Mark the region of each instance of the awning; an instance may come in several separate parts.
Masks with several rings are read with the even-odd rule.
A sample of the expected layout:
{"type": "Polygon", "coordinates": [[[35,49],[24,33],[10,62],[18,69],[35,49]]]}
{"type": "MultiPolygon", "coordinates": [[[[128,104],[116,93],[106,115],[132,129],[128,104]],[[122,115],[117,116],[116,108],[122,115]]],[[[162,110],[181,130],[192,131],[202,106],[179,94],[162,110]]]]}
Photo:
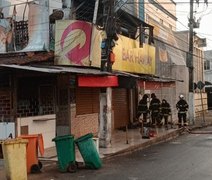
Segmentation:
{"type": "Polygon", "coordinates": [[[205,88],[212,88],[212,83],[208,81],[205,81],[205,88]]]}
{"type": "Polygon", "coordinates": [[[138,81],[138,86],[143,89],[150,90],[155,90],[166,87],[172,88],[170,87],[175,87],[175,81],[138,81]]]}
{"type": "Polygon", "coordinates": [[[86,75],[82,81],[80,82],[80,86],[95,87],[93,86],[103,87],[116,86],[119,84],[124,87],[126,88],[133,88],[135,83],[134,84],[135,80],[139,80],[138,84],[142,87],[144,82],[146,83],[146,87],[152,88],[161,87],[169,86],[175,84],[175,81],[179,81],[181,80],[171,79],[167,79],[159,77],[154,77],[147,75],[138,75],[126,72],[116,71],[112,73],[103,71],[98,70],[100,69],[95,69],[87,67],[81,68],[83,67],[71,66],[50,66],[44,65],[34,66],[30,66],[12,65],[0,64],[0,68],[12,69],[16,70],[17,68],[18,70],[31,71],[45,73],[55,74],[66,73],[73,73],[79,75],[86,75]],[[129,81],[127,82],[126,79],[131,79],[131,83],[126,87],[123,83],[129,83],[129,81]],[[121,80],[118,80],[118,77],[122,77],[123,78],[119,78],[121,80]],[[96,84],[92,81],[97,81],[96,84]],[[127,78],[124,80],[123,80],[125,76],[127,78]],[[93,78],[95,74],[96,78],[93,78]],[[85,80],[87,81],[85,84],[85,80]],[[162,86],[161,85],[162,82],[162,86]]]}
{"type": "Polygon", "coordinates": [[[70,66],[65,67],[63,66],[31,66],[27,66],[13,65],[15,64],[11,65],[0,64],[0,68],[3,67],[1,68],[17,69],[21,70],[32,71],[46,73],[70,73],[83,74],[100,75],[111,75],[111,73],[107,72],[100,71],[99,69],[85,68],[76,67],[70,66]]]}
{"type": "Polygon", "coordinates": [[[118,77],[116,76],[78,76],[78,86],[81,87],[117,87],[118,85],[118,77]]]}
{"type": "Polygon", "coordinates": [[[131,14],[120,8],[117,12],[117,14],[120,20],[121,19],[122,21],[126,21],[128,24],[132,24],[131,25],[136,27],[137,25],[137,27],[142,25],[144,27],[148,27],[152,28],[154,27],[146,23],[140,19],[136,17],[131,14]]]}

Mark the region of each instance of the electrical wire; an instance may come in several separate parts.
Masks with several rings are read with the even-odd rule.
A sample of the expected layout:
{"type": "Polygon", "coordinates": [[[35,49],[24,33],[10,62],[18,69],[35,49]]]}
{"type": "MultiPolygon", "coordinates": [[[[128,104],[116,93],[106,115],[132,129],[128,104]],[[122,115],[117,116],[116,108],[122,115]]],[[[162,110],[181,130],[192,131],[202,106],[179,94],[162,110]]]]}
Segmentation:
{"type": "MultiPolygon", "coordinates": [[[[193,54],[195,58],[195,56],[198,58],[203,59],[205,59],[203,57],[199,56],[198,56],[195,54],[193,54]]],[[[178,48],[178,50],[182,52],[186,53],[188,52],[178,48]]],[[[176,49],[176,47],[171,45],[172,44],[167,44],[165,45],[171,46],[171,47],[176,49]]],[[[188,42],[183,40],[183,42],[188,45],[188,42]]],[[[194,57],[194,63],[196,63],[195,60],[197,61],[198,61],[198,59],[196,60],[194,57]]],[[[198,72],[197,71],[194,67],[194,72],[198,72]]],[[[203,64],[203,61],[201,61],[201,64],[203,64]]],[[[163,40],[160,42],[165,42],[163,40]]],[[[175,35],[174,38],[176,39],[175,35]]],[[[159,39],[154,39],[157,40],[159,39]]],[[[180,39],[181,40],[182,42],[182,39],[180,39]]],[[[158,27],[160,27],[159,25],[158,27]]],[[[155,38],[154,36],[153,38],[155,38]]],[[[142,8],[143,8],[143,7],[142,6],[142,8]]],[[[129,11],[129,8],[128,9],[129,11]]],[[[145,8],[145,10],[146,10],[146,9],[145,8]]],[[[150,12],[150,11],[149,10],[149,12],[150,12]]],[[[151,11],[151,13],[152,13],[152,12],[151,11]]],[[[169,32],[169,34],[170,34],[170,33],[169,32]]],[[[172,36],[173,36],[173,35],[172,34],[172,36]]],[[[178,37],[178,39],[179,39],[179,38],[178,37]]]]}
{"type": "MultiPolygon", "coordinates": [[[[179,39],[177,40],[180,40],[184,42],[184,43],[188,45],[188,42],[182,39],[177,38],[179,39]]],[[[174,36],[168,32],[166,32],[170,34],[168,35],[171,35],[176,38],[175,36],[174,36]]],[[[148,11],[151,13],[153,12],[148,11]]],[[[143,7],[142,6],[142,8],[143,8],[143,7]]],[[[129,10],[129,9],[128,8],[128,10],[129,10]]],[[[154,13],[154,15],[155,15],[155,14],[154,13]]],[[[158,25],[158,27],[159,27],[159,26],[158,25]]]]}
{"type": "MultiPolygon", "coordinates": [[[[169,35],[172,36],[172,37],[177,38],[172,34],[169,31],[167,31],[164,28],[160,30],[164,31],[165,33],[168,33],[169,35]]],[[[182,39],[180,39],[178,38],[179,40],[183,41],[184,43],[188,44],[188,42],[182,39]]],[[[156,26],[159,28],[161,27],[159,25],[156,25],[154,24],[156,26]]],[[[126,7],[127,10],[130,11],[130,9],[126,7]]],[[[159,15],[156,15],[154,14],[154,16],[156,16],[159,17],[159,15]]],[[[149,13],[152,13],[151,11],[148,10],[149,13]]],[[[158,13],[155,10],[156,14],[158,13]]],[[[145,9],[146,11],[147,9],[145,9]]],[[[143,8],[143,7],[142,8],[143,8]]],[[[151,8],[152,9],[152,8],[151,8]]],[[[144,9],[143,9],[144,10],[144,9]]],[[[154,10],[154,9],[153,10],[154,10]]]]}
{"type": "MultiPolygon", "coordinates": [[[[87,12],[85,11],[84,10],[84,14],[80,15],[83,17],[83,15],[87,12]]],[[[74,37],[76,38],[72,39],[72,41],[76,41],[74,40],[78,37],[74,37]]],[[[72,43],[70,43],[66,46],[68,46],[72,43]]],[[[65,46],[64,48],[66,48],[65,46]]],[[[86,10],[87,10],[87,9],[86,8],[86,10]]],[[[92,12],[93,12],[93,11],[92,10],[92,12]]]]}
{"type": "MultiPolygon", "coordinates": [[[[55,42],[56,46],[57,44],[58,43],[60,42],[55,42]]],[[[75,37],[73,41],[76,39],[75,37]]],[[[69,45],[71,44],[70,42],[69,45]]],[[[22,4],[21,2],[20,4],[22,4]]],[[[14,6],[14,5],[13,4],[13,6],[14,6]]],[[[87,9],[87,8],[86,7],[86,9],[87,9]]],[[[85,11],[84,10],[84,12],[85,12],[85,11]]],[[[47,22],[46,21],[46,23],[47,23],[47,22]]],[[[36,24],[35,23],[35,25],[36,25],[36,24]]],[[[64,48],[65,48],[65,47],[64,46],[64,48]]],[[[176,47],[175,46],[175,48],[176,48],[176,47]]],[[[179,50],[180,50],[180,49],[179,48],[179,50]]]]}
{"type": "MultiPolygon", "coordinates": [[[[67,44],[64,48],[64,49],[73,43],[78,37],[75,36],[72,40],[72,41],[67,44]]],[[[89,12],[87,8],[86,7],[86,11],[82,11],[85,12],[79,16],[82,17],[87,13],[89,12]]],[[[177,48],[175,46],[171,46],[170,44],[166,44],[174,48],[177,48]]],[[[91,10],[92,13],[93,11],[93,9],[89,7],[91,10]]],[[[178,50],[183,51],[183,50],[182,49],[178,49],[178,50]]],[[[184,51],[185,52],[187,53],[187,51],[184,51]]],[[[57,44],[57,42],[54,43],[57,44]]],[[[163,42],[162,40],[161,42],[163,42]]],[[[125,8],[126,10],[126,7],[125,8]]],[[[36,24],[35,23],[35,25],[36,25],[36,24]]],[[[57,52],[56,51],[56,53],[57,53],[57,52]]]]}
{"type": "MultiPolygon", "coordinates": [[[[179,22],[182,26],[186,27],[187,30],[189,28],[183,24],[183,23],[178,20],[176,21],[179,22]]],[[[201,32],[199,32],[197,33],[201,35],[201,32]]],[[[178,29],[177,28],[177,30],[178,30],[178,29]]]]}
{"type": "MultiPolygon", "coordinates": [[[[188,52],[179,48],[177,48],[178,50],[182,52],[186,53],[188,52]]],[[[168,43],[165,44],[176,49],[176,47],[168,43]]],[[[156,40],[164,43],[164,41],[162,40],[160,40],[154,37],[151,38],[154,38],[156,40]]],[[[184,41],[184,43],[188,44],[187,41],[184,41]]],[[[195,53],[194,56],[196,56],[195,53]]],[[[174,37],[176,38],[175,35],[174,37]]],[[[201,56],[200,58],[202,58],[201,56]]],[[[125,8],[126,8],[126,7],[125,6],[125,8]]],[[[143,8],[143,7],[142,6],[142,8],[143,8]]],[[[128,9],[129,11],[129,8],[128,9]]],[[[150,11],[149,10],[149,12],[150,12],[150,11]]],[[[172,36],[173,36],[173,35],[172,34],[172,36]]],[[[181,40],[182,40],[182,39],[181,38],[181,40]]]]}

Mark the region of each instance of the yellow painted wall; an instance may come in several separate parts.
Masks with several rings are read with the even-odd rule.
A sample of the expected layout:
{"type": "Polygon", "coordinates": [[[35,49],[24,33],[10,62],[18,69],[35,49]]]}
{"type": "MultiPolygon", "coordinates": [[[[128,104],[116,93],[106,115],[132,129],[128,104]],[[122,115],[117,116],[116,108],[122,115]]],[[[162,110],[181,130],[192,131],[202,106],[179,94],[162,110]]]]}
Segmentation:
{"type": "Polygon", "coordinates": [[[115,53],[115,57],[116,61],[113,65],[113,69],[123,71],[140,73],[145,74],[155,74],[155,48],[152,46],[145,44],[144,44],[142,48],[139,48],[139,42],[123,36],[119,36],[119,40],[117,41],[117,45],[114,47],[113,52],[115,53]]]}

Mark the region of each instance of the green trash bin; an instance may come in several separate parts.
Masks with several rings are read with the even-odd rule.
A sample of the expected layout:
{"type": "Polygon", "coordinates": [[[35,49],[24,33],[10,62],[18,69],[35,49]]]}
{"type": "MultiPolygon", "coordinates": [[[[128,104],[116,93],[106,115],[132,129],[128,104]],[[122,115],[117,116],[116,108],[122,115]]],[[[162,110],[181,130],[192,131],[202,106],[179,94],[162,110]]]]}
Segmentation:
{"type": "Polygon", "coordinates": [[[76,172],[77,166],[76,167],[75,155],[75,151],[74,136],[70,135],[66,135],[62,136],[58,136],[51,140],[55,142],[56,146],[58,161],[59,166],[59,170],[62,172],[76,172]]]}
{"type": "Polygon", "coordinates": [[[92,138],[93,136],[93,134],[89,133],[75,140],[75,144],[76,143],[79,150],[85,163],[85,166],[92,169],[99,169],[102,165],[102,163],[98,153],[94,142],[92,138]]]}

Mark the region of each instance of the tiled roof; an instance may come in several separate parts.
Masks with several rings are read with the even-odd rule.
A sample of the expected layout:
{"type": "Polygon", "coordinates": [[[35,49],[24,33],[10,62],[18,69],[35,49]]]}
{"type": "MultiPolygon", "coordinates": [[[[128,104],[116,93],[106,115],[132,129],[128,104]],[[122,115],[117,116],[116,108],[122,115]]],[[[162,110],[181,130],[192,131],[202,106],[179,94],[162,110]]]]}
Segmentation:
{"type": "Polygon", "coordinates": [[[0,64],[12,64],[23,65],[37,62],[52,61],[53,61],[54,53],[52,52],[39,52],[33,53],[29,52],[31,53],[13,54],[4,54],[0,55],[0,64]]]}

